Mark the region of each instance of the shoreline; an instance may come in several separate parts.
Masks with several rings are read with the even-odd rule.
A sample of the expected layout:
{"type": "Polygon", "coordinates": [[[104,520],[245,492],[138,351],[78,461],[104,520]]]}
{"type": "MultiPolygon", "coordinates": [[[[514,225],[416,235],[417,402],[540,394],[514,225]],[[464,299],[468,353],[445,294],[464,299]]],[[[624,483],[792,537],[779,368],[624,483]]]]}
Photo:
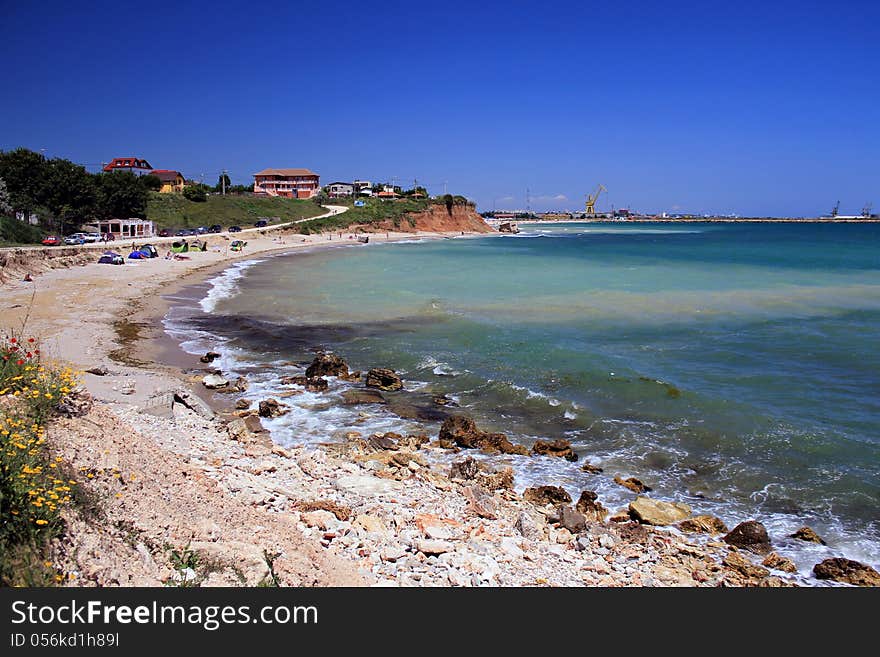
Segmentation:
{"type": "MultiPolygon", "coordinates": [[[[160,325],[174,295],[199,285],[236,262],[271,253],[302,252],[287,245],[269,245],[259,252],[176,270],[147,286],[115,300],[120,308],[143,295],[147,301],[125,321],[146,327],[147,335],[134,335],[123,348],[127,357],[150,363],[145,367],[112,363],[110,376],[85,375],[86,388],[100,401],[99,425],[118,428],[119,422],[159,450],[160,456],[197,471],[196,481],[211,490],[210,505],[183,509],[175,532],[158,517],[143,517],[158,491],[141,490],[147,508],[133,509],[117,504],[110,510],[145,536],[135,556],[115,548],[119,558],[137,575],[106,580],[101,567],[75,583],[152,585],[182,576],[160,562],[157,534],[181,544],[188,533],[190,542],[211,555],[246,554],[250,568],[246,583],[252,585],[265,570],[248,535],[267,541],[265,530],[253,532],[254,508],[284,525],[298,529],[278,548],[284,556],[301,549],[301,559],[278,569],[285,583],[305,585],[595,585],[765,585],[821,584],[755,564],[753,556],[714,539],[694,543],[679,533],[624,519],[568,527],[553,516],[554,509],[522,500],[509,486],[491,487],[501,473],[478,473],[461,480],[436,470],[423,455],[448,454],[447,450],[397,439],[397,446],[352,432],[348,440],[319,449],[278,447],[265,433],[241,431],[240,424],[221,422],[173,404],[156,415],[149,402],[162,390],[186,388],[202,398],[200,385],[182,370],[200,368],[196,358],[182,350],[160,325]],[[218,496],[232,507],[233,522],[219,523],[212,508],[218,496]],[[153,563],[146,575],[131,564],[132,559],[153,563]],[[220,538],[230,531],[237,537],[228,544],[220,538]],[[238,533],[228,527],[238,523],[238,533]]],[[[60,452],[81,468],[93,468],[108,461],[90,445],[76,419],[61,422],[60,452]]],[[[105,350],[95,349],[75,361],[106,361],[120,332],[112,327],[112,304],[91,326],[104,329],[105,350]]],[[[109,452],[116,452],[120,468],[151,458],[130,448],[123,438],[110,436],[109,452]]],[[[198,583],[209,586],[236,584],[229,573],[208,573],[198,583]]],[[[61,550],[61,565],[69,572],[88,570],[73,554],[61,550]]],[[[54,274],[70,287],[78,277],[54,274]]],[[[404,233],[399,239],[444,236],[404,233]]],[[[74,345],[68,344],[57,355],[70,356],[74,345]]],[[[596,512],[594,506],[578,504],[579,510],[596,512]]],[[[95,538],[75,522],[76,531],[95,538]]],[[[142,464],[140,472],[158,481],[142,464]]],[[[31,321],[41,325],[39,312],[31,321]]],[[[467,449],[455,457],[467,458],[467,449]]]]}
{"type": "Polygon", "coordinates": [[[562,220],[548,219],[526,220],[506,220],[513,221],[519,224],[594,223],[624,224],[633,223],[824,223],[833,224],[856,223],[875,223],[880,224],[880,218],[871,219],[867,218],[849,218],[845,219],[829,218],[694,218],[690,219],[680,218],[632,218],[623,220],[605,219],[592,219],[568,219],[562,220]]]}

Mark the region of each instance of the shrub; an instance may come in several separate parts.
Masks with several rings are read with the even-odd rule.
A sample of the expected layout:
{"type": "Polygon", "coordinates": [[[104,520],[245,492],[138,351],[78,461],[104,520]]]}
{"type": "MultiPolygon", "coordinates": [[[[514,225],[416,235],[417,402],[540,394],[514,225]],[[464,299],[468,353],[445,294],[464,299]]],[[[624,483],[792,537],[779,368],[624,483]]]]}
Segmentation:
{"type": "Polygon", "coordinates": [[[49,540],[60,533],[63,527],[60,510],[71,502],[76,482],[65,475],[61,457],[51,458],[46,448],[45,422],[61,401],[74,391],[78,383],[72,370],[46,366],[41,361],[40,351],[34,338],[22,339],[7,335],[0,343],[0,585],[19,584],[33,585],[50,582],[44,561],[49,540]]]}

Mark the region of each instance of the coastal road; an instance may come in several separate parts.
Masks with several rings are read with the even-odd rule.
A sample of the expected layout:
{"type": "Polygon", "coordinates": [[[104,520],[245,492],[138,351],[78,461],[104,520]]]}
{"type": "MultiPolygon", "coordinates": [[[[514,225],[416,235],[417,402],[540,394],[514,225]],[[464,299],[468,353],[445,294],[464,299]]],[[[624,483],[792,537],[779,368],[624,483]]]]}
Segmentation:
{"type": "MultiPolygon", "coordinates": [[[[348,206],[323,205],[328,212],[316,216],[260,227],[243,228],[240,232],[232,233],[224,231],[218,233],[207,233],[199,235],[185,236],[192,239],[205,239],[212,236],[244,236],[255,233],[263,233],[276,230],[317,219],[338,215],[348,210],[348,206]]],[[[109,249],[116,245],[122,246],[131,242],[145,243],[145,241],[156,244],[169,243],[182,239],[176,236],[164,237],[153,236],[148,238],[127,238],[105,243],[101,242],[78,245],[69,245],[63,244],[56,246],[33,245],[29,246],[1,247],[0,251],[5,250],[20,249],[37,250],[48,249],[53,250],[59,247],[66,248],[74,248],[86,250],[90,249],[95,250],[100,249],[101,251],[109,249]]]]}

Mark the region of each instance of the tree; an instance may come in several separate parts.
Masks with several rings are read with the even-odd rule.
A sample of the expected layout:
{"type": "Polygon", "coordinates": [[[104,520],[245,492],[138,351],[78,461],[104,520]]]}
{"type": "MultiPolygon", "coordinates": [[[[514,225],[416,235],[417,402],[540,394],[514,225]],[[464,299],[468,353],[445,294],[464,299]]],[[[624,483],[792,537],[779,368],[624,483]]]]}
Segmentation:
{"type": "Polygon", "coordinates": [[[0,215],[13,215],[13,210],[6,184],[2,177],[0,177],[0,215]]]}
{"type": "Polygon", "coordinates": [[[183,196],[187,199],[194,202],[205,202],[207,199],[207,186],[200,184],[186,185],[183,190],[183,196]]]}
{"type": "Polygon", "coordinates": [[[218,181],[213,191],[218,192],[224,192],[224,180],[225,182],[225,191],[230,191],[231,187],[231,180],[227,174],[223,173],[218,177],[218,181]]]}
{"type": "Polygon", "coordinates": [[[9,197],[9,201],[14,211],[22,211],[26,216],[36,207],[42,205],[45,191],[45,176],[46,160],[42,155],[25,148],[20,148],[7,152],[0,151],[0,176],[5,180],[9,197]]]}
{"type": "Polygon", "coordinates": [[[317,194],[312,197],[312,201],[318,205],[323,205],[329,201],[329,197],[327,193],[322,189],[317,194]]]}
{"type": "Polygon", "coordinates": [[[159,191],[162,186],[162,181],[156,175],[148,174],[149,175],[140,176],[139,179],[144,188],[149,191],[159,191]]]}
{"type": "Polygon", "coordinates": [[[128,218],[145,216],[148,196],[146,185],[140,181],[138,177],[129,172],[109,172],[96,176],[98,199],[98,214],[103,218],[128,218]]]}
{"type": "Polygon", "coordinates": [[[68,232],[67,227],[77,225],[94,218],[97,208],[97,192],[94,179],[83,167],[61,158],[54,158],[46,163],[44,179],[43,203],[60,223],[59,228],[62,233],[68,232]]]}

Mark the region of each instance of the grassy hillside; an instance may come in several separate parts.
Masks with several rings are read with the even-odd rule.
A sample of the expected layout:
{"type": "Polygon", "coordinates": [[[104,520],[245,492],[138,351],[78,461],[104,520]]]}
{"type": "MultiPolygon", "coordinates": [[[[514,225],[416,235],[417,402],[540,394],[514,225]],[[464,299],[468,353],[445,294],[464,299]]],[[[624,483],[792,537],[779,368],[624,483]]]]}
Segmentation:
{"type": "Polygon", "coordinates": [[[161,228],[189,228],[219,224],[225,227],[232,225],[239,225],[246,227],[261,217],[279,217],[281,221],[289,221],[322,214],[327,211],[310,200],[296,200],[272,197],[264,198],[244,196],[233,196],[209,195],[206,202],[192,202],[177,194],[162,194],[151,191],[147,209],[147,218],[152,220],[161,228]]]}
{"type": "Polygon", "coordinates": [[[5,217],[0,217],[0,246],[11,246],[21,244],[27,244],[40,243],[45,233],[39,228],[13,218],[5,217]]]}
{"type": "Polygon", "coordinates": [[[365,199],[366,205],[362,207],[354,207],[351,202],[333,200],[333,204],[348,205],[350,209],[343,214],[319,219],[300,224],[300,232],[304,234],[318,233],[325,230],[341,229],[353,224],[372,224],[392,220],[394,227],[399,227],[402,221],[407,220],[406,215],[410,213],[422,212],[430,207],[430,202],[426,200],[408,199],[393,201],[384,201],[376,199],[365,199]]]}

